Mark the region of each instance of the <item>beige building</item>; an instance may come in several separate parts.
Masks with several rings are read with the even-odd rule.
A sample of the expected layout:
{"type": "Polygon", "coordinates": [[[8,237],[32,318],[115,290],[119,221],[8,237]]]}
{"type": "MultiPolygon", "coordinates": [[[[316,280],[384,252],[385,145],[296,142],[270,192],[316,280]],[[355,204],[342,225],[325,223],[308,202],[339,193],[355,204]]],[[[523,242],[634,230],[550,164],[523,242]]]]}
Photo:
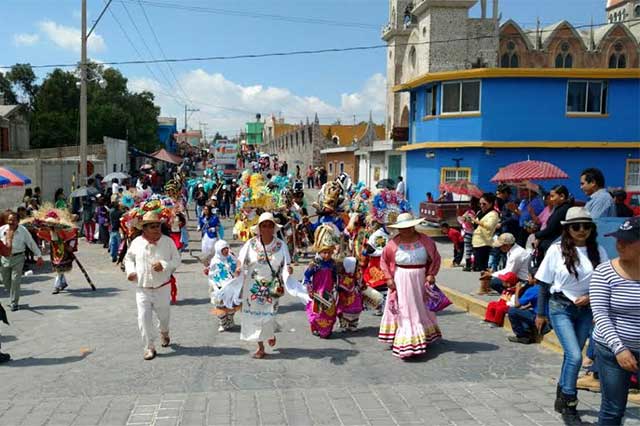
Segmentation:
{"type": "Polygon", "coordinates": [[[25,150],[29,149],[30,134],[29,131],[29,123],[22,106],[18,105],[0,105],[0,153],[25,150]]]}

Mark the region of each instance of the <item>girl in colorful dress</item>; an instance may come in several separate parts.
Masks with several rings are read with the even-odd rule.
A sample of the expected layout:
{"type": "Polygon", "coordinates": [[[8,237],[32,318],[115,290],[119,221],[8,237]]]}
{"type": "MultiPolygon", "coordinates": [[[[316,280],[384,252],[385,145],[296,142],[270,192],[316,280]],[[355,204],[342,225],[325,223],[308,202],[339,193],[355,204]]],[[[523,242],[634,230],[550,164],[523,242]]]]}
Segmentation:
{"type": "Polygon", "coordinates": [[[208,274],[209,280],[209,286],[211,298],[211,302],[215,307],[215,313],[219,320],[219,326],[218,331],[223,332],[231,329],[234,325],[234,314],[239,309],[241,302],[239,292],[242,286],[236,285],[237,281],[241,279],[237,270],[237,259],[230,252],[229,244],[223,240],[218,240],[215,244],[215,254],[211,261],[209,267],[204,271],[208,274]],[[225,287],[229,286],[237,289],[237,291],[230,291],[225,287]]]}
{"type": "Polygon", "coordinates": [[[307,304],[306,311],[312,334],[326,339],[331,335],[337,314],[335,293],[338,275],[336,262],[332,258],[336,248],[337,241],[331,228],[325,225],[318,227],[314,235],[314,249],[318,254],[304,272],[304,281],[311,301],[307,304]]]}
{"type": "Polygon", "coordinates": [[[428,297],[427,286],[435,283],[435,277],[439,270],[441,259],[433,240],[425,235],[419,233],[414,229],[423,219],[414,219],[412,213],[403,213],[398,216],[396,223],[388,227],[398,229],[398,234],[388,242],[383,251],[381,262],[381,267],[386,276],[389,293],[379,332],[379,340],[392,345],[393,354],[401,358],[405,358],[425,353],[428,345],[441,338],[441,333],[434,313],[428,310],[426,304],[428,297]]]}
{"type": "Polygon", "coordinates": [[[214,209],[208,205],[203,206],[203,213],[199,221],[199,225],[202,233],[201,248],[202,255],[201,260],[207,265],[214,254],[214,245],[218,238],[218,234],[220,226],[220,222],[217,216],[213,211],[214,209]]]}
{"type": "Polygon", "coordinates": [[[337,291],[338,295],[337,312],[341,329],[345,331],[354,331],[358,328],[359,316],[363,309],[362,297],[360,293],[360,278],[356,270],[357,266],[357,259],[354,257],[346,257],[343,261],[343,270],[338,276],[338,282],[337,291]]]}

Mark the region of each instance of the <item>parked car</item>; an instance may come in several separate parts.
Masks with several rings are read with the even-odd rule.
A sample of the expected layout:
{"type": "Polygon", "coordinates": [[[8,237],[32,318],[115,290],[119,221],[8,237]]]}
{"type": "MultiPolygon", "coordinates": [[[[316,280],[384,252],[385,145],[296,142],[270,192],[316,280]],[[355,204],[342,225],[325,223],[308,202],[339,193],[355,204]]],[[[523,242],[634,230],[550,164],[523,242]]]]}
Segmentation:
{"type": "Polygon", "coordinates": [[[431,225],[439,226],[441,223],[445,222],[454,227],[459,226],[457,219],[458,217],[463,215],[470,207],[470,203],[465,201],[455,201],[451,202],[424,202],[420,203],[420,216],[431,225]]]}

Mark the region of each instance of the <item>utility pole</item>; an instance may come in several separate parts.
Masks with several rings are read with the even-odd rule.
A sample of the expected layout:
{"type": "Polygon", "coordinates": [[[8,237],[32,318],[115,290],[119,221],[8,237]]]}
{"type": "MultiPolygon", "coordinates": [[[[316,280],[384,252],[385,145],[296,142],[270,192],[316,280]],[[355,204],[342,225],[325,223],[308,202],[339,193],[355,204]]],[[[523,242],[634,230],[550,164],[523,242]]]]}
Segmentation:
{"type": "Polygon", "coordinates": [[[81,4],[81,52],[80,75],[80,103],[79,107],[80,121],[80,140],[79,151],[80,163],[79,184],[84,187],[87,183],[87,4],[86,0],[82,0],[81,4]]]}
{"type": "Polygon", "coordinates": [[[187,127],[188,121],[188,113],[191,112],[198,112],[199,110],[200,109],[195,109],[189,108],[186,104],[185,106],[185,124],[184,128],[185,132],[188,131],[188,125],[187,127]]]}

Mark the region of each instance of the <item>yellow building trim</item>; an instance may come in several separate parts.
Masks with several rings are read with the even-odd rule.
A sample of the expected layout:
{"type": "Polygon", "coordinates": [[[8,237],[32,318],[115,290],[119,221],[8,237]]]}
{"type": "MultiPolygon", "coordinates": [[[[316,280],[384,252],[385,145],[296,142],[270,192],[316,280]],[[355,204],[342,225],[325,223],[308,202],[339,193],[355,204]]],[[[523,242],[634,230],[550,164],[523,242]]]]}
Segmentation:
{"type": "Polygon", "coordinates": [[[608,118],[610,114],[590,113],[566,113],[566,117],[569,118],[608,118]]]}
{"type": "Polygon", "coordinates": [[[472,113],[444,113],[437,116],[437,118],[444,119],[466,118],[481,117],[481,113],[479,112],[474,112],[472,113]]]}
{"type": "Polygon", "coordinates": [[[397,85],[392,88],[394,92],[404,91],[421,86],[430,82],[485,78],[567,78],[590,79],[636,79],[640,78],[640,68],[611,69],[599,68],[570,68],[566,69],[562,68],[479,68],[475,69],[428,73],[402,84],[397,85]]]}
{"type": "Polygon", "coordinates": [[[436,115],[427,115],[429,116],[424,116],[422,119],[422,121],[429,121],[437,119],[439,117],[436,115]]]}
{"type": "Polygon", "coordinates": [[[472,168],[468,167],[441,167],[440,172],[440,184],[445,183],[445,178],[447,170],[448,171],[461,171],[466,172],[468,177],[469,181],[471,180],[471,176],[472,168]]]}
{"type": "Polygon", "coordinates": [[[425,142],[408,144],[398,148],[399,151],[410,151],[424,149],[453,148],[549,148],[553,149],[576,148],[609,148],[632,149],[640,149],[640,141],[624,142],[591,142],[581,141],[577,142],[571,141],[516,141],[512,142],[502,141],[491,142],[475,141],[453,141],[451,142],[425,142]]]}

